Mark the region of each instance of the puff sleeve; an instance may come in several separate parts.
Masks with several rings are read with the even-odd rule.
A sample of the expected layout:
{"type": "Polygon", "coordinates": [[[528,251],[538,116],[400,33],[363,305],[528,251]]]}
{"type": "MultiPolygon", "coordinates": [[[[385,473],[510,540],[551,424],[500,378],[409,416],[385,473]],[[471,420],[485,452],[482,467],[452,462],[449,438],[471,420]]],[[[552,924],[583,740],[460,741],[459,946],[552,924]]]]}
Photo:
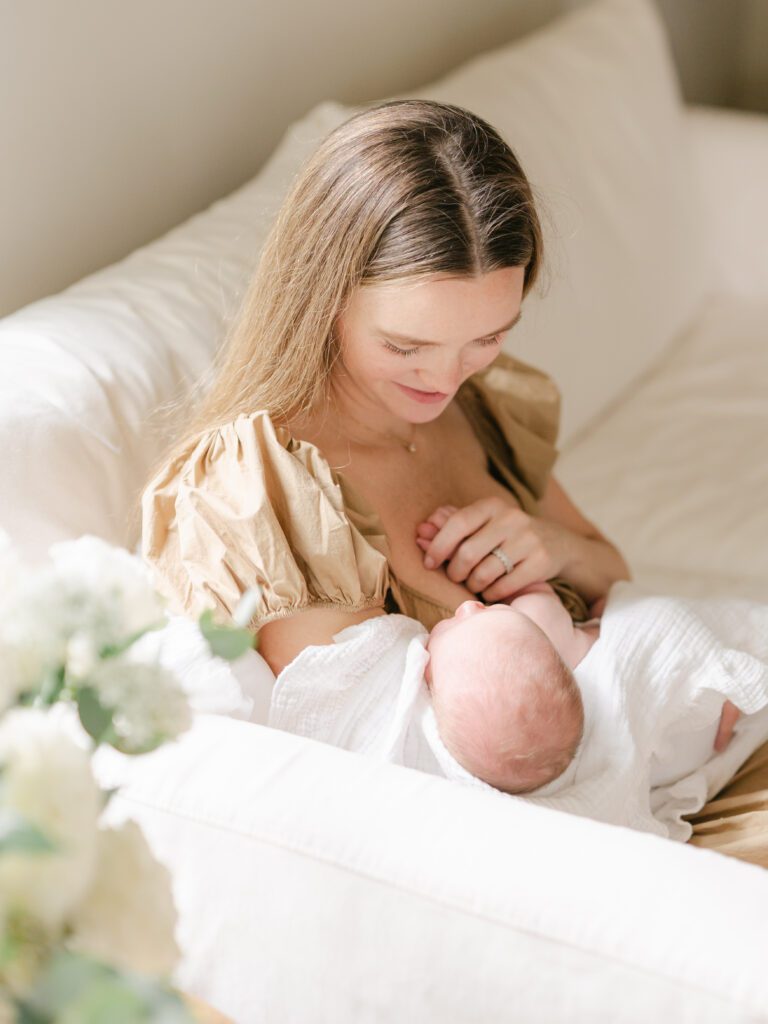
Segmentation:
{"type": "Polygon", "coordinates": [[[474,381],[482,403],[491,414],[503,436],[503,442],[499,451],[499,439],[489,438],[490,454],[506,465],[515,479],[521,482],[536,502],[543,496],[551,471],[559,455],[556,443],[560,425],[561,393],[557,384],[546,372],[502,351],[487,370],[475,376],[474,381]]]}
{"type": "Polygon", "coordinates": [[[309,607],[337,607],[352,611],[384,605],[389,581],[387,558],[367,539],[346,513],[341,482],[315,445],[292,438],[286,428],[275,426],[266,411],[238,416],[234,421],[201,436],[192,449],[183,453],[157,473],[142,493],[142,558],[149,567],[157,587],[177,613],[196,616],[210,607],[218,621],[227,621],[246,588],[258,583],[262,595],[250,624],[251,629],[309,607]]]}

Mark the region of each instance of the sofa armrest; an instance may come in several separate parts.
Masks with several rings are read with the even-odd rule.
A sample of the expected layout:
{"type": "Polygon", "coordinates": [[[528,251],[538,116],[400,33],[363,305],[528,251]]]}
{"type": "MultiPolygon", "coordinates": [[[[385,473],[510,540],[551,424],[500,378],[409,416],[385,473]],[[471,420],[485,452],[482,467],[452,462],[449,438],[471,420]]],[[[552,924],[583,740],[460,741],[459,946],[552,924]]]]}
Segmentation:
{"type": "Polygon", "coordinates": [[[706,218],[713,289],[752,297],[768,296],[768,124],[768,115],[700,105],[688,105],[686,115],[690,136],[695,183],[700,192],[703,214],[706,218]]]}
{"type": "Polygon", "coordinates": [[[178,939],[185,955],[174,981],[242,1023],[260,1020],[467,1022],[515,1019],[556,1024],[584,1020],[652,1020],[745,1021],[768,1011],[764,956],[768,943],[768,872],[696,847],[538,807],[501,793],[482,791],[252,723],[198,713],[192,728],[176,742],[133,760],[103,747],[94,761],[102,785],[124,784],[105,812],[115,822],[130,816],[139,822],[156,854],[171,869],[180,920],[178,939]]]}

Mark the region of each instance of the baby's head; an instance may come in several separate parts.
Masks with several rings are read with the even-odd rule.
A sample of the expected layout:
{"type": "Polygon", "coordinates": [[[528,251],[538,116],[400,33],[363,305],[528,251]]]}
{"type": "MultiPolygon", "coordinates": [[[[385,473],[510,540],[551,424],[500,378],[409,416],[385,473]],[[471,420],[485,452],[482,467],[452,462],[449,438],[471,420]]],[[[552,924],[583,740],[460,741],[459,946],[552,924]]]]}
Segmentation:
{"type": "MultiPolygon", "coordinates": [[[[430,656],[426,674],[441,739],[454,758],[469,772],[504,792],[525,794],[559,777],[572,760],[583,735],[584,715],[580,691],[572,673],[553,641],[559,636],[552,626],[559,613],[547,609],[540,625],[512,604],[485,605],[478,601],[466,601],[457,610],[454,616],[435,625],[427,644],[430,656]]],[[[570,617],[553,592],[553,597],[569,620],[567,628],[572,628],[570,617]]]]}

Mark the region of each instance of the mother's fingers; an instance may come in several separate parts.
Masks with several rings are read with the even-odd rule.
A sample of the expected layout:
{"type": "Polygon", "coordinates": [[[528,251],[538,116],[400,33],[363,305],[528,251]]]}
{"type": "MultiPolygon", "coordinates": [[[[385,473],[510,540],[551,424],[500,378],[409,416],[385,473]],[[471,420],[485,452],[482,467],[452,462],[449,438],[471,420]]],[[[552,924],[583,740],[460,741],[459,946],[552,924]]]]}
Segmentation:
{"type": "Polygon", "coordinates": [[[530,537],[520,536],[518,543],[518,548],[515,555],[515,564],[510,572],[499,575],[495,581],[481,591],[480,595],[486,603],[498,603],[510,599],[532,584],[546,581],[551,575],[545,560],[542,559],[541,552],[537,551],[530,537]]]}
{"type": "MultiPolygon", "coordinates": [[[[506,511],[517,511],[506,504],[500,497],[489,497],[480,499],[452,513],[426,550],[424,563],[427,568],[432,568],[452,557],[458,545],[467,537],[471,536],[493,517],[501,515],[506,511]]],[[[472,566],[468,566],[462,578],[469,572],[472,566]]]]}
{"type": "MultiPolygon", "coordinates": [[[[505,544],[507,529],[504,522],[496,518],[491,518],[476,531],[460,543],[445,568],[447,577],[457,583],[464,582],[469,589],[477,592],[488,586],[505,571],[502,563],[496,556],[491,554],[493,548],[505,544]]],[[[510,552],[510,545],[506,542],[505,552],[510,552]]]]}
{"type": "Polygon", "coordinates": [[[491,552],[478,562],[465,580],[465,586],[475,594],[479,594],[485,591],[493,584],[506,575],[506,569],[500,559],[491,552]]]}

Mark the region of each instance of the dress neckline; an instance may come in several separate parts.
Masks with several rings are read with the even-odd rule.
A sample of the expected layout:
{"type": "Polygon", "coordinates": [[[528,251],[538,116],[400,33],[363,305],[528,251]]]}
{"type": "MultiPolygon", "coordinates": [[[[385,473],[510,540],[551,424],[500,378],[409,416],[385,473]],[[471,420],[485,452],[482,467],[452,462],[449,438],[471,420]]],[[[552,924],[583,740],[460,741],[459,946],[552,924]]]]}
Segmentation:
{"type": "MultiPolygon", "coordinates": [[[[498,471],[501,460],[492,445],[488,445],[488,439],[481,431],[475,413],[475,406],[470,395],[476,400],[479,398],[485,411],[495,420],[487,404],[482,399],[482,393],[471,376],[461,384],[454,397],[466,417],[475,436],[486,451],[488,471],[495,465],[498,471]]],[[[375,524],[377,531],[387,540],[379,514],[363,497],[352,484],[343,470],[331,467],[334,474],[343,482],[345,494],[353,499],[357,511],[368,521],[375,524]]],[[[502,471],[493,477],[513,494],[519,505],[523,507],[520,497],[510,485],[502,471]]],[[[499,429],[499,436],[505,447],[509,447],[503,435],[499,429]]],[[[295,439],[303,445],[312,443],[295,439]]],[[[322,453],[316,449],[323,459],[322,453]]]]}
{"type": "MultiPolygon", "coordinates": [[[[454,396],[474,433],[487,455],[488,473],[495,465],[498,471],[495,477],[514,496],[521,508],[525,505],[513,486],[514,478],[503,462],[513,462],[512,450],[492,410],[490,410],[476,379],[483,377],[488,370],[493,368],[493,364],[463,382],[454,396]],[[496,443],[483,432],[480,417],[484,413],[493,425],[496,443]],[[498,450],[500,446],[503,451],[503,456],[498,450]]],[[[390,588],[399,607],[398,594],[404,591],[442,611],[448,616],[453,615],[453,609],[406,583],[401,583],[391,564],[389,540],[379,513],[358,491],[342,469],[335,469],[315,443],[295,436],[287,431],[291,440],[296,445],[307,444],[323,460],[341,485],[345,510],[365,521],[367,526],[364,536],[375,534],[380,541],[377,548],[386,559],[390,588]]]]}
{"type": "MultiPolygon", "coordinates": [[[[378,512],[367,502],[351,483],[342,470],[333,469],[342,486],[347,502],[353,503],[355,509],[368,523],[379,537],[387,563],[389,578],[396,586],[392,589],[406,591],[411,595],[450,615],[454,613],[452,609],[410,585],[401,581],[392,568],[390,558],[390,548],[388,539],[378,512]]],[[[510,485],[507,476],[499,466],[500,460],[493,444],[488,445],[488,438],[484,436],[476,417],[476,405],[478,398],[483,408],[493,419],[494,424],[498,427],[494,416],[483,399],[482,392],[471,377],[462,383],[456,393],[455,398],[466,417],[475,436],[479,440],[487,454],[487,465],[489,473],[511,492],[522,508],[521,498],[510,485]],[[499,472],[495,475],[490,472],[494,464],[499,472]]],[[[498,433],[501,442],[508,448],[506,440],[499,428],[498,433]]]]}
{"type": "MultiPolygon", "coordinates": [[[[519,480],[511,467],[516,465],[517,457],[493,407],[480,383],[495,363],[462,382],[455,396],[473,431],[487,453],[489,473],[494,467],[498,473],[492,474],[517,500],[520,508],[528,514],[538,515],[538,499],[524,480],[519,480]]],[[[336,479],[341,487],[345,510],[362,535],[385,559],[390,583],[387,594],[391,591],[398,606],[403,607],[397,595],[406,591],[414,597],[444,611],[448,616],[452,614],[451,609],[407,584],[402,584],[390,564],[390,545],[379,514],[363,497],[341,470],[334,469],[318,447],[311,442],[294,437],[286,427],[281,427],[295,446],[305,445],[312,449],[318,459],[324,463],[331,477],[336,479]],[[375,535],[378,543],[373,544],[370,538],[375,535]]],[[[573,586],[558,576],[549,580],[576,623],[589,618],[587,604],[573,586]],[[575,612],[582,615],[581,620],[575,617],[575,612]]]]}

